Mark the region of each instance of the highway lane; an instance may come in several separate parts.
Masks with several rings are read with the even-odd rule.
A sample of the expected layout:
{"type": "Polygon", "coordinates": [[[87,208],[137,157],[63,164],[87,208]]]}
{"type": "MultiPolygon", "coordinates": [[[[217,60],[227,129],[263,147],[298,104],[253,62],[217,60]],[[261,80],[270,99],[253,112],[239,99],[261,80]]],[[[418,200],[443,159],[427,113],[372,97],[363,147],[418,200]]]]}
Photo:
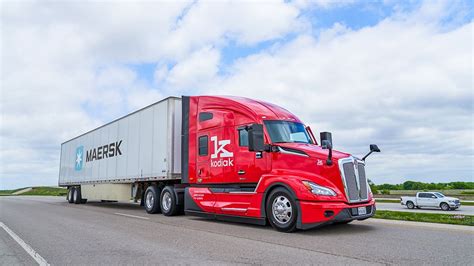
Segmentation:
{"type": "Polygon", "coordinates": [[[377,202],[376,205],[379,210],[401,211],[412,212],[417,212],[432,213],[443,214],[464,215],[474,215],[474,206],[462,206],[458,209],[456,210],[444,211],[439,208],[435,208],[409,209],[405,206],[400,204],[401,203],[383,203],[377,202]]]}
{"type": "MultiPolygon", "coordinates": [[[[166,217],[159,215],[148,215],[138,205],[113,203],[90,203],[83,205],[67,204],[63,198],[15,196],[17,197],[0,197],[0,220],[26,242],[48,262],[53,265],[74,264],[141,264],[174,263],[249,264],[351,264],[362,265],[385,264],[437,264],[466,265],[473,262],[473,246],[474,232],[471,227],[439,225],[429,225],[422,223],[404,223],[373,219],[346,225],[329,226],[314,230],[287,234],[277,232],[268,227],[213,221],[188,216],[166,217]]],[[[13,257],[22,263],[28,265],[32,263],[17,245],[1,232],[0,237],[0,247],[8,246],[10,256],[6,256],[0,253],[0,264],[5,264],[13,257]]]]}

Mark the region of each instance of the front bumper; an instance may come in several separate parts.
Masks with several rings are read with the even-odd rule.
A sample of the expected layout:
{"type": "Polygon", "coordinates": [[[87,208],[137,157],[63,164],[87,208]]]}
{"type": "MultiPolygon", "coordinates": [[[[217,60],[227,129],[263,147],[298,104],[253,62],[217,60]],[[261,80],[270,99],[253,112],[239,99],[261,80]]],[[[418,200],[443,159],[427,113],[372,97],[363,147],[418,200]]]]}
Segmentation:
{"type": "Polygon", "coordinates": [[[357,204],[349,204],[341,202],[316,202],[300,201],[300,218],[298,221],[297,228],[304,230],[313,228],[328,224],[340,222],[345,222],[353,220],[365,220],[375,215],[376,208],[375,205],[375,200],[368,202],[357,204]],[[358,207],[365,207],[367,213],[363,215],[359,215],[357,211],[358,207]]]}
{"type": "Polygon", "coordinates": [[[461,205],[461,203],[449,202],[448,205],[452,208],[459,208],[461,205]]]}

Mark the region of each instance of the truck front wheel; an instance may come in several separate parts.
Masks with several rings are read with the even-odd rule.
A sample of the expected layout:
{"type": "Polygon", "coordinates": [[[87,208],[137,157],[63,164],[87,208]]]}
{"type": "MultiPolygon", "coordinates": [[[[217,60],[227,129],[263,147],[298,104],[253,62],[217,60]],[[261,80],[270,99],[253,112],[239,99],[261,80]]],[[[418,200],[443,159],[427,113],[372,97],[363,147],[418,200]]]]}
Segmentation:
{"type": "Polygon", "coordinates": [[[160,209],[160,199],[161,189],[154,185],[148,187],[145,192],[145,209],[149,214],[159,213],[160,209]]]}
{"type": "Polygon", "coordinates": [[[160,199],[161,205],[161,212],[166,216],[173,216],[177,214],[178,209],[176,197],[174,192],[174,188],[171,186],[167,186],[162,190],[160,199]]]}
{"type": "Polygon", "coordinates": [[[409,201],[408,200],[407,204],[406,204],[408,209],[414,209],[415,206],[413,202],[409,201]]]}
{"type": "Polygon", "coordinates": [[[278,188],[273,190],[269,196],[266,205],[266,211],[269,221],[273,228],[279,231],[284,232],[291,232],[296,230],[296,226],[298,211],[296,206],[296,202],[291,195],[286,189],[282,188],[278,188]]]}

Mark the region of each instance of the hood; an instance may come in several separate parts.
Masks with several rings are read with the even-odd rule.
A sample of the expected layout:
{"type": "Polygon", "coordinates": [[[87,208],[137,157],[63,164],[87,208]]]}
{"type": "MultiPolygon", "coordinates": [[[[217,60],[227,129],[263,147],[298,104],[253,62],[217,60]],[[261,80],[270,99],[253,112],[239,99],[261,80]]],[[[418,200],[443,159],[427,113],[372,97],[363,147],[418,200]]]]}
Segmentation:
{"type": "Polygon", "coordinates": [[[458,198],[450,197],[446,197],[446,196],[442,199],[451,200],[460,200],[458,198]]]}
{"type": "MultiPolygon", "coordinates": [[[[312,144],[296,143],[278,143],[278,146],[285,148],[293,149],[305,152],[307,154],[311,157],[316,158],[327,158],[328,154],[328,150],[326,149],[322,149],[321,146],[316,145],[312,144]]],[[[333,159],[339,159],[348,157],[350,154],[334,150],[333,149],[332,154],[333,159]]]]}

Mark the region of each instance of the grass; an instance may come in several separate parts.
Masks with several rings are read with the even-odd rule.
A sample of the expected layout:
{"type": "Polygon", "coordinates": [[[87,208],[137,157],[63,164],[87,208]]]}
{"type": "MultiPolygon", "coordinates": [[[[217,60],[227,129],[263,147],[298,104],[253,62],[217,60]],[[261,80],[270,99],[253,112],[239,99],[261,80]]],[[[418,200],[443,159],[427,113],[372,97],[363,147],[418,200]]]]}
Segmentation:
{"type": "MultiPolygon", "coordinates": [[[[47,196],[65,196],[67,193],[67,189],[58,187],[33,187],[30,191],[20,194],[21,195],[28,195],[47,196]]],[[[20,188],[22,189],[8,190],[0,190],[0,196],[8,196],[17,191],[24,189],[25,188],[20,188]]]]}
{"type": "MultiPolygon", "coordinates": [[[[376,199],[376,202],[381,203],[400,203],[400,199],[391,199],[385,198],[383,199],[376,199]]],[[[461,205],[468,206],[474,206],[474,202],[471,202],[461,201],[461,205]]]]}
{"type": "Polygon", "coordinates": [[[0,196],[6,196],[10,195],[15,192],[21,190],[25,188],[18,188],[20,189],[8,190],[0,190],[0,196]]]}
{"type": "Polygon", "coordinates": [[[412,221],[433,223],[450,224],[474,226],[474,216],[469,215],[449,214],[418,213],[393,211],[377,210],[374,218],[394,220],[412,221]]]}

